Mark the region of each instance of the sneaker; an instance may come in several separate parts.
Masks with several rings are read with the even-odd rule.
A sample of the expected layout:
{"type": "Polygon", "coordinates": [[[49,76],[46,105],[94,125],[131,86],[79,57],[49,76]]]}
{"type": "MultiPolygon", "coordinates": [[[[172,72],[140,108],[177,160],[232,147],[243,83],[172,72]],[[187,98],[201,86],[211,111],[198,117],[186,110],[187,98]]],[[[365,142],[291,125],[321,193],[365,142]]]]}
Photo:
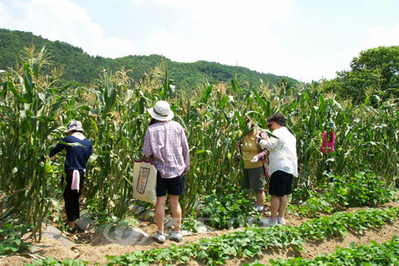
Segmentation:
{"type": "Polygon", "coordinates": [[[181,242],[182,240],[182,234],[179,232],[172,231],[170,235],[169,234],[168,239],[176,242],[181,242]]]}
{"type": "Polygon", "coordinates": [[[277,223],[280,225],[286,225],[286,222],[284,218],[282,217],[277,217],[277,223]]]}
{"type": "Polygon", "coordinates": [[[277,220],[278,219],[273,219],[270,217],[267,218],[262,220],[261,221],[262,225],[265,226],[269,227],[276,226],[278,225],[277,220]]]}
{"type": "Polygon", "coordinates": [[[161,234],[160,235],[157,231],[153,236],[153,238],[156,242],[160,243],[164,243],[165,241],[165,235],[161,234]]]}

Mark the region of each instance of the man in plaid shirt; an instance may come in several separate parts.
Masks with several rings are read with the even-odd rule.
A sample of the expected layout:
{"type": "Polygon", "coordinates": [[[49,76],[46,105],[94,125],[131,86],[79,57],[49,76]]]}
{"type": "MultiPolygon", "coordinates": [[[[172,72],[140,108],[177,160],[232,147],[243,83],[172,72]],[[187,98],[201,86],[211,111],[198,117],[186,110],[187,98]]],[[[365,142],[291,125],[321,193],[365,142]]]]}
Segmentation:
{"type": "Polygon", "coordinates": [[[148,159],[152,159],[157,170],[157,186],[156,188],[157,200],[155,208],[155,217],[158,229],[158,232],[154,234],[154,238],[157,242],[161,243],[165,242],[164,228],[164,224],[166,197],[167,192],[169,195],[170,204],[172,211],[172,216],[174,223],[174,231],[167,237],[171,240],[179,242],[183,239],[180,230],[182,216],[181,209],[179,202],[179,196],[184,194],[185,174],[189,169],[190,160],[187,140],[183,127],[177,122],[171,120],[174,116],[169,104],[164,101],[158,101],[153,108],[149,108],[148,111],[152,117],[150,124],[146,131],[144,140],[143,151],[144,156],[148,159]]]}

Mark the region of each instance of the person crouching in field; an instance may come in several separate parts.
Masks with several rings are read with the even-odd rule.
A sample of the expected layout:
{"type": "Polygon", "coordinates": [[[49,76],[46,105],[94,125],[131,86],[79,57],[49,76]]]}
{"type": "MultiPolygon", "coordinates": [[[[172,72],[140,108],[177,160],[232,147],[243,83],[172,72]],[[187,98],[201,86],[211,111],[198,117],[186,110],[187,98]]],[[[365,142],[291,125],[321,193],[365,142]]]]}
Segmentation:
{"type": "MultiPolygon", "coordinates": [[[[67,124],[67,128],[64,132],[67,136],[60,141],[50,152],[49,156],[52,157],[64,149],[66,149],[66,157],[64,165],[64,169],[66,174],[66,186],[63,193],[65,202],[65,206],[68,222],[71,232],[76,232],[75,221],[80,218],[79,199],[85,178],[85,171],[87,162],[89,158],[93,153],[92,143],[83,135],[84,131],[81,122],[76,120],[73,120],[67,124]]],[[[64,182],[62,177],[62,187],[64,182]]]]}
{"type": "Polygon", "coordinates": [[[267,148],[269,151],[269,169],[271,174],[269,188],[269,193],[271,196],[271,216],[261,221],[264,226],[286,225],[285,214],[287,203],[287,195],[292,194],[293,177],[298,177],[296,143],[296,138],[285,126],[285,117],[281,114],[275,114],[267,120],[269,129],[270,128],[274,136],[272,136],[265,140],[261,138],[260,143],[261,148],[267,148]]]}
{"type": "Polygon", "coordinates": [[[174,229],[168,237],[168,239],[178,242],[182,241],[182,235],[180,231],[182,213],[179,201],[179,196],[184,194],[185,178],[185,174],[189,169],[190,162],[188,142],[183,127],[177,122],[172,120],[175,114],[171,111],[169,103],[165,101],[158,101],[153,108],[147,110],[152,118],[150,124],[145,133],[143,148],[143,152],[145,160],[150,161],[151,158],[154,163],[157,170],[156,198],[155,219],[157,224],[158,230],[153,236],[154,240],[160,243],[164,243],[166,238],[164,234],[164,224],[166,197],[167,192],[169,195],[170,206],[172,210],[172,217],[174,224],[174,229]]]}

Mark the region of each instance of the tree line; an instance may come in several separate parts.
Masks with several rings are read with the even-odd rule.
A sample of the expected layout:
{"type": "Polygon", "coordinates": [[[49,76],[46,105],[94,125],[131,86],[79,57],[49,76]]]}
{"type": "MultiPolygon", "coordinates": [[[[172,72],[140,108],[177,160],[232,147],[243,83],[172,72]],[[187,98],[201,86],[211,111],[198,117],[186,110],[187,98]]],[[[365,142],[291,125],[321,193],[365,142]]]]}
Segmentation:
{"type": "Polygon", "coordinates": [[[124,57],[113,59],[89,55],[80,48],[61,41],[51,41],[29,32],[17,31],[13,31],[5,29],[0,29],[0,69],[6,70],[8,67],[12,67],[18,65],[18,59],[21,53],[25,48],[34,46],[36,50],[45,46],[51,57],[53,64],[57,65],[61,68],[63,73],[61,81],[65,83],[76,82],[87,85],[94,80],[99,78],[99,74],[104,70],[114,73],[124,68],[128,77],[137,83],[147,76],[147,73],[160,66],[164,68],[161,72],[163,72],[167,69],[170,82],[178,89],[182,89],[188,92],[196,88],[204,82],[229,82],[233,79],[235,79],[252,84],[256,84],[261,80],[265,83],[276,85],[284,80],[295,83],[296,81],[292,78],[270,74],[261,73],[243,67],[223,65],[219,63],[203,61],[199,61],[192,63],[183,63],[175,62],[163,56],[154,54],[149,56],[135,55],[127,55],[124,57]]]}

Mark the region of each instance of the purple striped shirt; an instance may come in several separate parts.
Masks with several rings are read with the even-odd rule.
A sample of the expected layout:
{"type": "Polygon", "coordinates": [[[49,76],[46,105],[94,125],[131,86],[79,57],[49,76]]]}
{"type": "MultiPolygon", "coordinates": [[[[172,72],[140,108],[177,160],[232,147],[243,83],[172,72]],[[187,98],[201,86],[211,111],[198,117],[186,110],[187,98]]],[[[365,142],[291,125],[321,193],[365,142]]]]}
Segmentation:
{"type": "Polygon", "coordinates": [[[170,120],[172,121],[158,122],[149,126],[146,131],[144,140],[143,151],[144,156],[153,158],[153,161],[162,178],[173,178],[189,170],[190,159],[189,154],[189,149],[186,136],[183,127],[178,122],[170,120]]]}

